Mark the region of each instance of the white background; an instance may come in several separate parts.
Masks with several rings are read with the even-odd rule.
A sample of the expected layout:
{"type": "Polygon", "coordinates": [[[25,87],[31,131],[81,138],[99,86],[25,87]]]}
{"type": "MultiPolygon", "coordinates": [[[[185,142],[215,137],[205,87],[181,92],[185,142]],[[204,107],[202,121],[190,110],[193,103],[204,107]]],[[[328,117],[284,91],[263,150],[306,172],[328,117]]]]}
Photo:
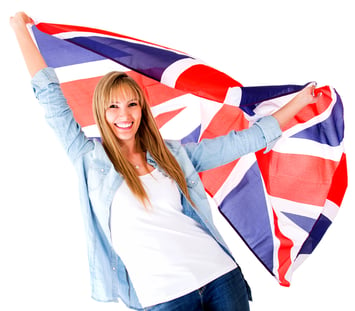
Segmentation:
{"type": "Polygon", "coordinates": [[[329,84],[335,87],[342,96],[345,108],[348,165],[350,178],[349,187],[339,214],[316,250],[295,273],[290,288],[282,288],[247,249],[233,232],[217,217],[216,221],[232,250],[253,290],[252,311],[269,310],[355,310],[354,296],[354,207],[354,185],[352,180],[354,149],[350,149],[354,135],[354,122],[350,116],[354,111],[353,81],[354,77],[354,37],[353,6],[350,1],[272,0],[229,0],[186,0],[166,1],[112,0],[6,1],[0,3],[1,43],[1,135],[0,256],[0,310],[83,310],[92,311],[125,310],[123,304],[93,302],[90,297],[88,269],[84,236],[77,194],[77,180],[71,165],[45,123],[30,86],[30,79],[8,22],[9,17],[20,9],[44,21],[97,27],[158,43],[187,52],[202,59],[214,67],[227,73],[245,85],[303,83],[316,79],[320,85],[329,84]]]}

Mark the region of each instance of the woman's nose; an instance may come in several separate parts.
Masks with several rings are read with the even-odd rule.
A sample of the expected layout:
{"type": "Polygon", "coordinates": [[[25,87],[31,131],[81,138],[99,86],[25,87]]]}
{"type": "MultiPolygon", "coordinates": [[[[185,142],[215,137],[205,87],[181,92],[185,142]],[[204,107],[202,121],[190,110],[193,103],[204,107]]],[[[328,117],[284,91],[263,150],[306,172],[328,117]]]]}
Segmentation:
{"type": "Polygon", "coordinates": [[[118,113],[120,117],[123,117],[127,115],[128,113],[127,108],[125,107],[121,107],[118,109],[118,113]]]}

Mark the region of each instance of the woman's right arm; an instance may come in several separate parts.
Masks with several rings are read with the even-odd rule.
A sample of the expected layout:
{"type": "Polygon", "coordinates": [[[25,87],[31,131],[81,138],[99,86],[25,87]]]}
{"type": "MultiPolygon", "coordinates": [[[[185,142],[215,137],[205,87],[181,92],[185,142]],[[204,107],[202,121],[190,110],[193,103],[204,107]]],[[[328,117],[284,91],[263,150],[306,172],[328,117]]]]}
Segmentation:
{"type": "Polygon", "coordinates": [[[10,18],[10,24],[15,33],[18,42],[25,61],[26,65],[32,78],[38,72],[42,69],[47,67],[46,63],[43,58],[33,40],[27,28],[27,24],[33,24],[33,20],[23,12],[17,12],[16,15],[10,18]]]}
{"type": "Polygon", "coordinates": [[[32,85],[37,98],[44,109],[46,121],[53,129],[63,146],[71,160],[74,161],[84,153],[93,149],[93,142],[86,138],[79,125],[75,120],[72,113],[62,92],[60,86],[57,76],[52,68],[48,68],[46,63],[31,36],[27,28],[27,24],[33,24],[33,20],[24,13],[19,11],[15,16],[10,18],[10,24],[14,31],[24,58],[27,67],[32,79],[32,85]]]}

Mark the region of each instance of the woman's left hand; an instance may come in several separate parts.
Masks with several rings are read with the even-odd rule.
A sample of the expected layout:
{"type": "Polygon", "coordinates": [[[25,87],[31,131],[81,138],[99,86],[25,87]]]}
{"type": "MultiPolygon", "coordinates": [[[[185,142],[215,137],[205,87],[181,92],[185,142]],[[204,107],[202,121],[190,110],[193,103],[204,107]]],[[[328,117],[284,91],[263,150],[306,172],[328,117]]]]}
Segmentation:
{"type": "Polygon", "coordinates": [[[301,107],[302,108],[308,105],[309,104],[317,102],[319,97],[323,94],[322,93],[316,91],[317,84],[316,82],[312,82],[301,91],[295,96],[295,100],[298,102],[301,107]]]}
{"type": "Polygon", "coordinates": [[[274,113],[273,115],[278,121],[281,128],[285,126],[299,111],[308,105],[317,102],[322,94],[321,92],[317,92],[316,88],[317,84],[314,82],[311,83],[302,90],[289,102],[284,106],[274,113]]]}

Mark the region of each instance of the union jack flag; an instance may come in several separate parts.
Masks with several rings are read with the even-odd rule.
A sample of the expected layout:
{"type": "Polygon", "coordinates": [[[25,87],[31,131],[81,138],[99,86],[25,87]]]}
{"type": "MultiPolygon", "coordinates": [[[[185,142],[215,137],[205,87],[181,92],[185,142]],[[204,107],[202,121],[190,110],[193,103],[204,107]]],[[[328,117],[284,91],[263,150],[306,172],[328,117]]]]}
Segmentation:
{"type": "MultiPolygon", "coordinates": [[[[201,173],[206,192],[214,201],[223,215],[267,269],[284,286],[289,286],[293,272],[306,257],[311,254],[336,216],[347,187],[347,169],[343,143],[344,129],[342,100],[334,89],[326,86],[318,89],[323,95],[317,104],[312,104],[301,111],[283,131],[282,137],[270,152],[264,154],[263,150],[243,157],[222,167],[201,173]]],[[[65,95],[77,121],[89,138],[99,136],[94,120],[91,107],[93,90],[100,78],[109,71],[116,70],[127,72],[143,87],[163,137],[167,139],[178,139],[184,142],[195,141],[225,134],[231,130],[242,130],[259,118],[271,114],[291,99],[304,85],[292,85],[245,87],[232,78],[183,52],[116,33],[85,27],[45,23],[38,23],[31,29],[40,50],[48,65],[55,68],[65,95]]]]}

